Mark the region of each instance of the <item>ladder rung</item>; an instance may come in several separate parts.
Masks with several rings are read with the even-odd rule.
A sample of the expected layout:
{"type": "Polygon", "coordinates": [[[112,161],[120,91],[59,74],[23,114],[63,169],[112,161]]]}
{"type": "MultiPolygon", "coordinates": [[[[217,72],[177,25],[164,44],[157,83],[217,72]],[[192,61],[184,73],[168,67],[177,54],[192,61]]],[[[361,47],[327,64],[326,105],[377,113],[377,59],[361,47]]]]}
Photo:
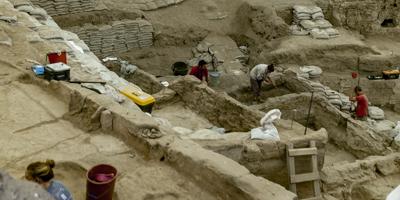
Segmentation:
{"type": "Polygon", "coordinates": [[[319,173],[317,172],[311,172],[313,173],[308,173],[292,175],[290,176],[291,178],[291,183],[299,183],[306,182],[310,181],[319,180],[320,176],[319,178],[319,173]]]}
{"type": "Polygon", "coordinates": [[[289,154],[289,156],[299,156],[312,155],[316,155],[318,153],[317,148],[313,147],[314,148],[304,148],[294,149],[290,149],[288,150],[289,154]]]}

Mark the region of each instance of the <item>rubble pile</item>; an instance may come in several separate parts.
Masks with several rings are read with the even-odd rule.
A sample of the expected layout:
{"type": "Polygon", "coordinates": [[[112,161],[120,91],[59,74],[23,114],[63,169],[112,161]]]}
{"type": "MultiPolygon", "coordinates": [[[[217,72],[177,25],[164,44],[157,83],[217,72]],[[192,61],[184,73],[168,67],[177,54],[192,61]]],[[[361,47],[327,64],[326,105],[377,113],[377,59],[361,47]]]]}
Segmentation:
{"type": "Polygon", "coordinates": [[[134,20],[116,21],[109,25],[96,26],[89,24],[82,27],[71,27],[70,30],[75,33],[84,41],[88,44],[91,51],[97,55],[100,55],[104,57],[111,56],[115,53],[125,52],[131,49],[135,48],[139,48],[148,47],[153,45],[153,34],[154,30],[152,24],[146,20],[138,19],[139,20],[134,20]]]}
{"type": "Polygon", "coordinates": [[[290,28],[291,33],[294,35],[309,35],[315,39],[328,39],[338,37],[339,33],[328,20],[325,19],[321,8],[316,6],[301,6],[297,5],[293,7],[293,16],[294,14],[293,24],[290,28]]]}

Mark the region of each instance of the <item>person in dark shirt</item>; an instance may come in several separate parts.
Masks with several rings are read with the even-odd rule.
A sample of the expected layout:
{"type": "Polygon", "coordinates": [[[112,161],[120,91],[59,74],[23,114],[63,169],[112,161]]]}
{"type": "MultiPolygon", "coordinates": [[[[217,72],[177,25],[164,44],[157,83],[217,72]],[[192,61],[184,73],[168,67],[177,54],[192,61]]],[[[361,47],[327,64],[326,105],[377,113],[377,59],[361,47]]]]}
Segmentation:
{"type": "Polygon", "coordinates": [[[191,72],[190,70],[189,75],[192,75],[196,77],[204,83],[208,84],[208,73],[207,64],[204,60],[200,60],[197,66],[192,67],[191,72]]]}
{"type": "Polygon", "coordinates": [[[362,91],[361,87],[360,86],[356,86],[354,90],[356,96],[355,97],[351,97],[350,100],[354,102],[357,102],[357,106],[356,108],[354,117],[359,120],[361,120],[366,121],[368,116],[368,100],[366,96],[362,91]]]}
{"type": "Polygon", "coordinates": [[[71,193],[68,190],[61,182],[54,180],[54,175],[53,168],[55,167],[55,163],[54,160],[48,160],[45,162],[35,162],[30,164],[27,168],[25,173],[25,177],[27,180],[35,182],[42,186],[55,200],[73,200],[71,193]]]}

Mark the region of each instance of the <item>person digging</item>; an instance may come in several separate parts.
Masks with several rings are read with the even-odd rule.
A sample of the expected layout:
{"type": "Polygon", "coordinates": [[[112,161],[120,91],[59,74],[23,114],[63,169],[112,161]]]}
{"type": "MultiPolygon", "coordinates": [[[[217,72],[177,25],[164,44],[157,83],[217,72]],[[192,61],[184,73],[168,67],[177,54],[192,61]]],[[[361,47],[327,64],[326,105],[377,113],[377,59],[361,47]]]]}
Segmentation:
{"type": "Polygon", "coordinates": [[[368,100],[366,96],[362,91],[362,89],[360,86],[356,86],[354,89],[355,95],[357,96],[353,97],[350,97],[349,100],[353,102],[357,102],[357,107],[356,105],[355,113],[352,114],[352,117],[358,120],[366,121],[368,116],[368,100]]]}
{"type": "Polygon", "coordinates": [[[261,99],[260,98],[261,87],[263,82],[267,83],[268,84],[272,84],[275,88],[276,86],[275,84],[270,77],[271,73],[274,72],[274,64],[267,65],[265,64],[257,64],[250,72],[250,81],[252,90],[254,94],[254,101],[258,101],[258,103],[261,99]]]}

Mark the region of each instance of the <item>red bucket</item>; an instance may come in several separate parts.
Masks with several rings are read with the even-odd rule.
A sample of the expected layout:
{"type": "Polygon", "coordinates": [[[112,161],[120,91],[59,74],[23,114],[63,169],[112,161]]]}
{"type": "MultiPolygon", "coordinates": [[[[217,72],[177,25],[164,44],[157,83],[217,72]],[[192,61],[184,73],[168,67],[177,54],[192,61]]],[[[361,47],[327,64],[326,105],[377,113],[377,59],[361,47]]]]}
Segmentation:
{"type": "Polygon", "coordinates": [[[62,62],[62,63],[67,64],[67,54],[64,50],[63,52],[57,52],[49,53],[47,54],[48,60],[50,64],[62,62]]]}
{"type": "Polygon", "coordinates": [[[117,174],[117,170],[113,166],[104,164],[102,164],[94,167],[87,172],[87,185],[86,200],[112,200],[113,196],[114,190],[117,174]]]}

